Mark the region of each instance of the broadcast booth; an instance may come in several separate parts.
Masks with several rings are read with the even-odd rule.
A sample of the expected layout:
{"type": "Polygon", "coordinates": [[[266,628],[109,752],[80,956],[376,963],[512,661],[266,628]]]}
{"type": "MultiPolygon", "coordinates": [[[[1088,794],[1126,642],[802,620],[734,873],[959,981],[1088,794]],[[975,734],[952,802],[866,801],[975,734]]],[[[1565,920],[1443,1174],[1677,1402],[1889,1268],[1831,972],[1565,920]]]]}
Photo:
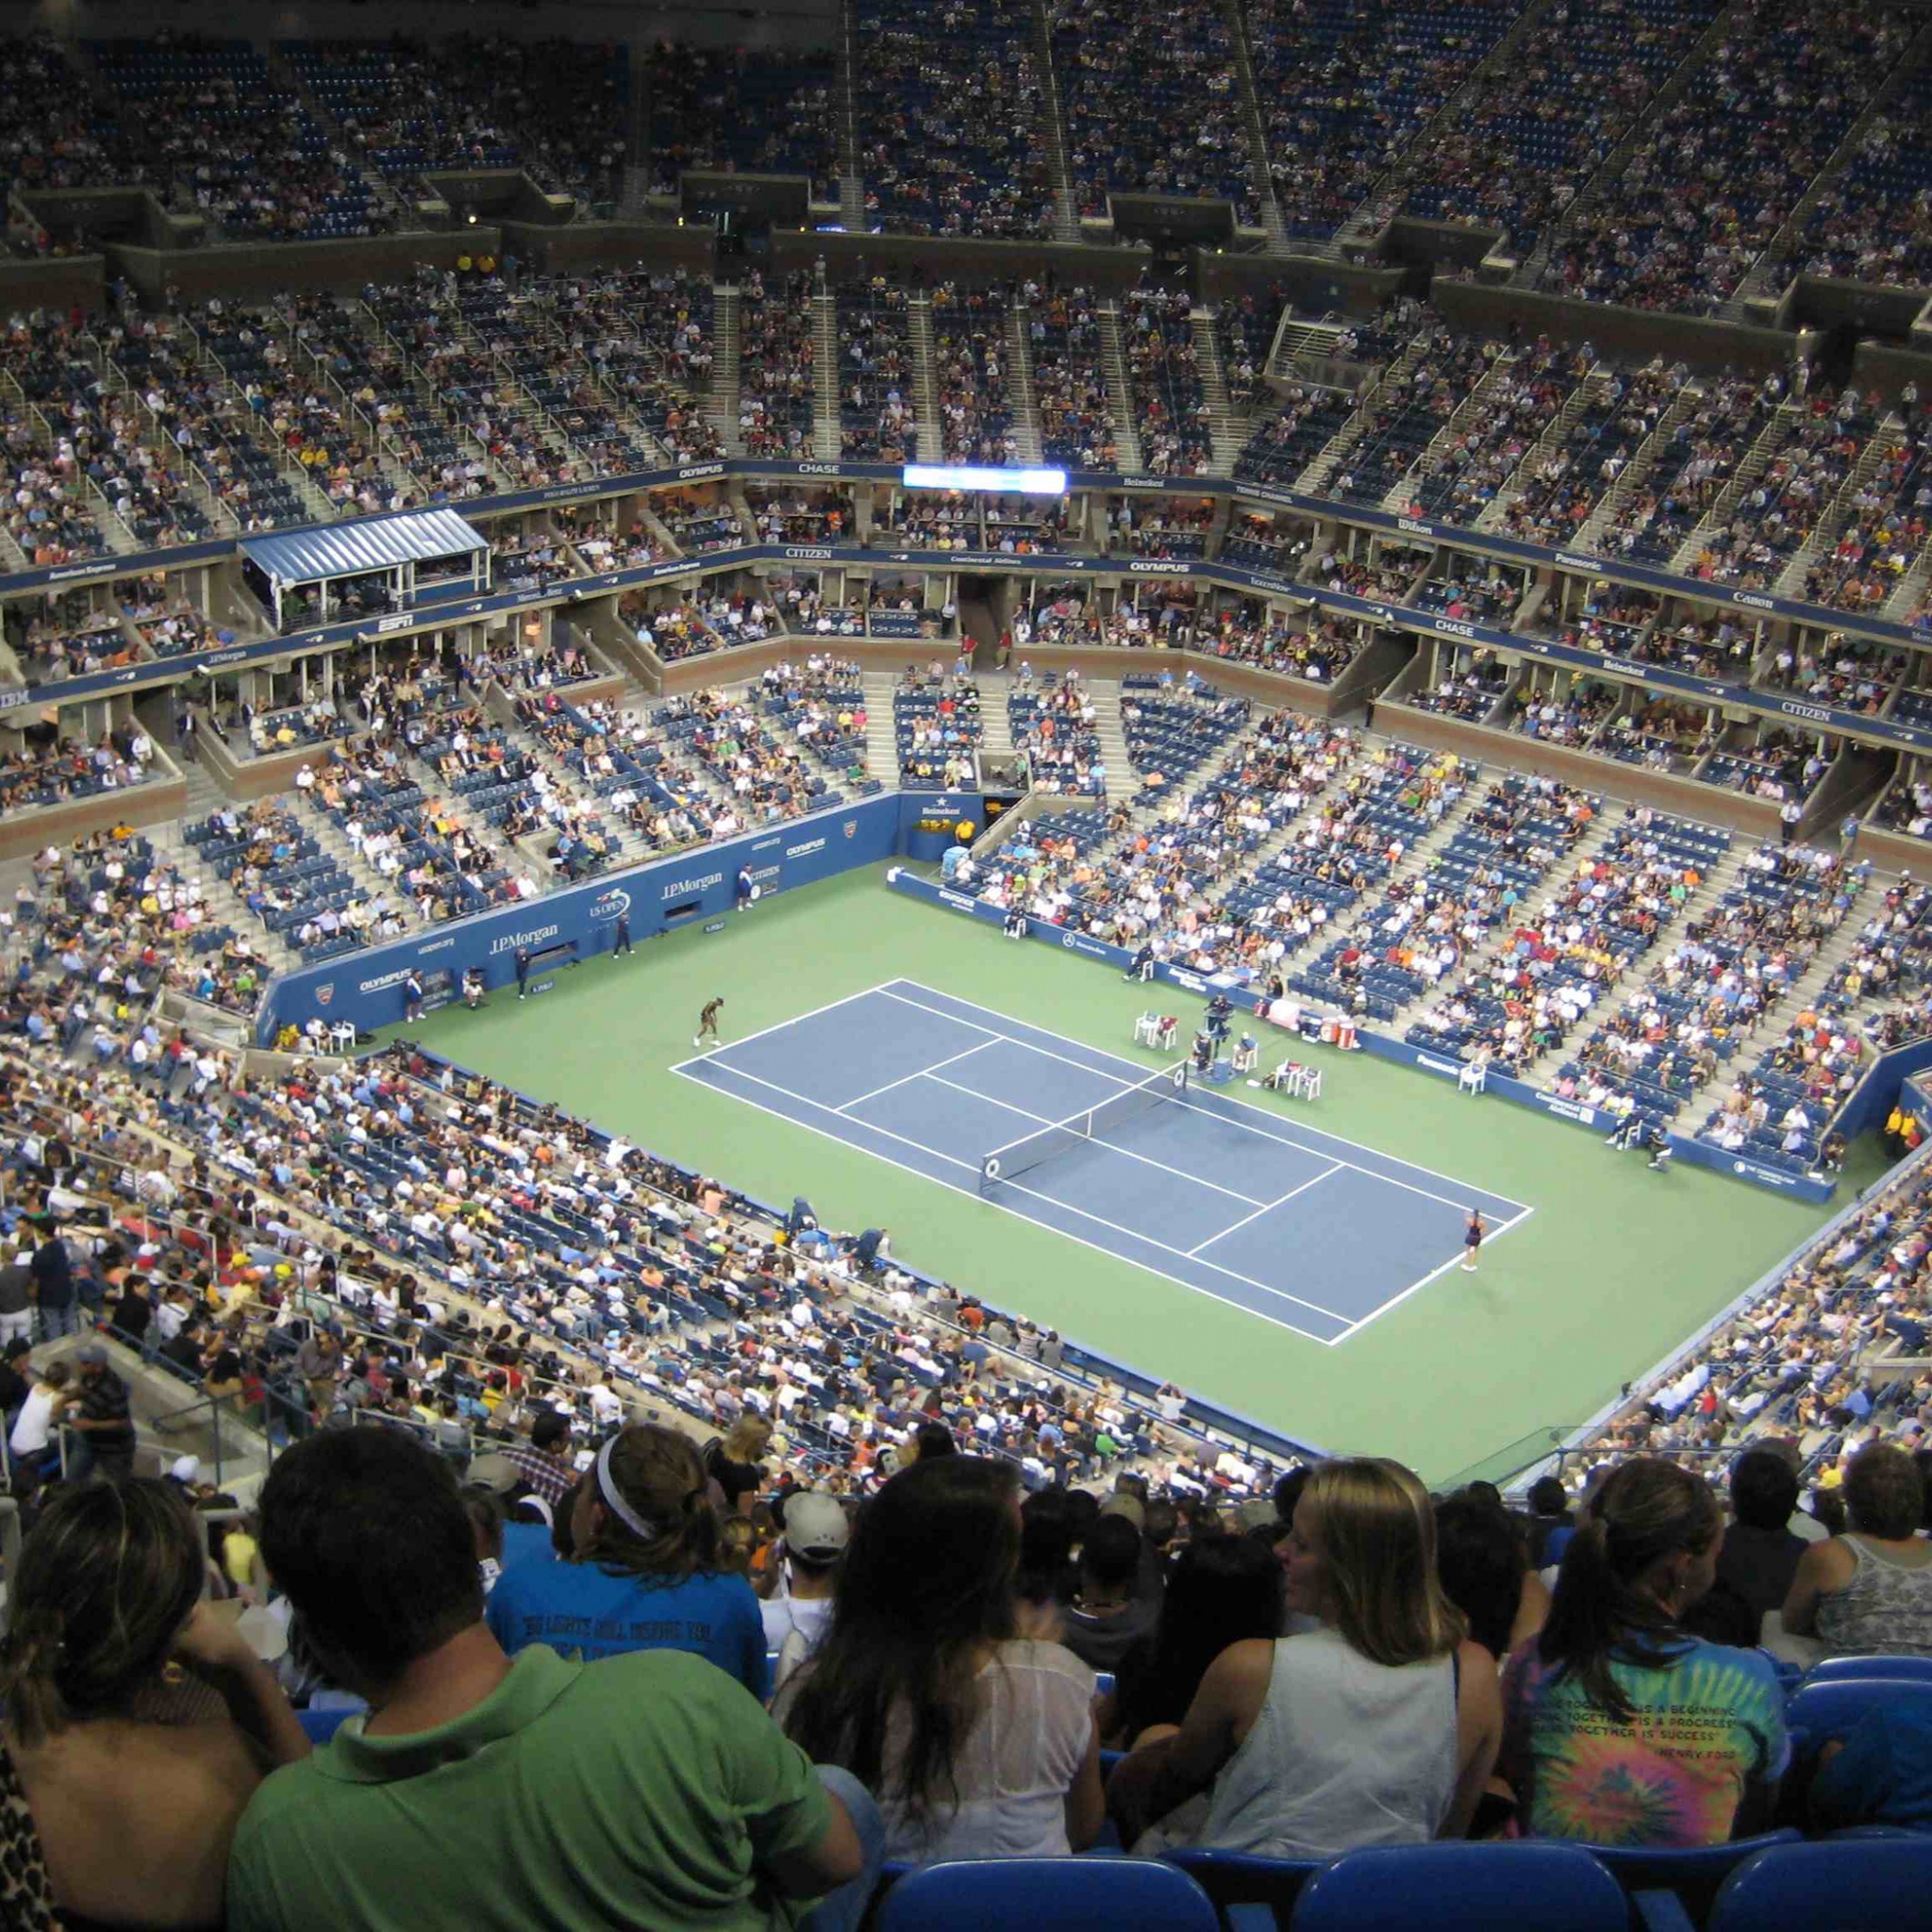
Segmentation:
{"type": "Polygon", "coordinates": [[[278,631],[390,615],[441,599],[473,596],[490,588],[491,556],[488,540],[454,509],[429,508],[310,529],[246,537],[241,541],[244,581],[272,615],[278,631]]]}

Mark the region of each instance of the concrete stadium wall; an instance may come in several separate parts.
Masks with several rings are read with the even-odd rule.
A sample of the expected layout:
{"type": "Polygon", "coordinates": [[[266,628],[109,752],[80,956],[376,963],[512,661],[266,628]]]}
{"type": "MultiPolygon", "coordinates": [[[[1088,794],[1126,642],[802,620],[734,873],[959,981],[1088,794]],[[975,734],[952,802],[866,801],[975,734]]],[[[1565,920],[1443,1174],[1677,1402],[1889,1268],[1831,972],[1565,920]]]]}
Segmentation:
{"type": "Polygon", "coordinates": [[[492,225],[475,227],[331,241],[165,251],[110,242],[106,251],[111,274],[125,276],[150,303],[158,303],[171,285],[189,303],[215,295],[242,294],[298,286],[354,292],[372,281],[407,279],[420,263],[450,269],[460,256],[504,255],[504,233],[492,225]]]}

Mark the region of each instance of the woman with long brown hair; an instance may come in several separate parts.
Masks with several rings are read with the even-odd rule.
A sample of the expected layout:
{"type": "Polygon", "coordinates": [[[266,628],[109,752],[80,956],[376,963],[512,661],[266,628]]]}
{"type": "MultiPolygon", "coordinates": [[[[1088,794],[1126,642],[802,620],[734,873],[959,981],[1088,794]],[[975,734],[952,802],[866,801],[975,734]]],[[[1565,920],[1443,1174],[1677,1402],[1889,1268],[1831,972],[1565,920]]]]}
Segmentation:
{"type": "Polygon", "coordinates": [[[1711,1589],[1723,1530],[1722,1512],[1707,1484],[1681,1467],[1655,1458],[1634,1458],[1614,1470],[1594,1494],[1567,1546],[1543,1629],[1512,1656],[1503,1684],[1507,1724],[1502,1770],[1518,1795],[1520,1820],[1536,1835],[1624,1845],[1685,1846],[1723,1842],[1753,1807],[1751,1798],[1781,1774],[1789,1756],[1782,1692],[1768,1655],[1704,1642],[1683,1630],[1679,1619],[1711,1589]]]}
{"type": "Polygon", "coordinates": [[[1234,1642],[1208,1668],[1177,1733],[1135,1753],[1116,1770],[1108,1795],[1127,1837],[1211,1787],[1208,1816],[1193,1843],[1275,1857],[1324,1857],[1363,1846],[1419,1842],[1465,1833],[1494,1761],[1502,1724],[1493,1660],[1466,1636],[1464,1620],[1444,1596],[1437,1576],[1431,1499],[1412,1473],[1391,1461],[1362,1458],[1321,1463],[1303,1489],[1284,1548],[1288,1610],[1317,1619],[1317,1628],[1288,1638],[1234,1642]]]}
{"type": "Polygon", "coordinates": [[[308,1742],[274,1677],[239,1638],[233,1622],[200,1602],[207,1566],[200,1526],[177,1491],[158,1481],[102,1481],[63,1489],[26,1537],[9,1589],[9,1629],[0,1652],[0,1922],[11,1930],[56,1925],[64,1912],[103,1926],[204,1927],[221,1924],[227,1852],[240,1816],[266,1771],[308,1755],[308,1742]]]}
{"type": "Polygon", "coordinates": [[[1061,1646],[1021,1636],[1014,1587],[1021,1545],[1017,1471],[1008,1463],[957,1455],[920,1460],[895,1476],[861,1508],[846,1549],[828,1627],[818,1648],[780,1690],[774,1715],[814,1761],[846,1768],[876,1796],[887,1824],[887,1857],[924,1863],[961,1857],[1064,1855],[1091,1845],[1104,1820],[1090,1670],[1061,1646]]]}
{"type": "Polygon", "coordinates": [[[569,1524],[573,1561],[525,1560],[507,1569],[489,1597],[487,1623],[508,1653],[541,1642],[587,1660],[649,1648],[676,1648],[702,1655],[735,1677],[762,1701],[769,1695],[769,1673],[759,1605],[745,1577],[730,1573],[721,1557],[719,1529],[698,1448],[682,1433],[654,1424],[635,1424],[608,1438],[575,1495],[569,1524]]]}

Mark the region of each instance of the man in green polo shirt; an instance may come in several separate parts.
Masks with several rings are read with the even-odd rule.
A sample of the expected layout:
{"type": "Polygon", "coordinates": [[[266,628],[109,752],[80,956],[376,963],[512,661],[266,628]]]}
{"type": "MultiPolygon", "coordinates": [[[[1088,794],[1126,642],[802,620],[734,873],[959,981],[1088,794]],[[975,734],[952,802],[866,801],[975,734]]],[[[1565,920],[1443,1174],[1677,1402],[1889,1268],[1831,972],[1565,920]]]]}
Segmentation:
{"type": "Polygon", "coordinates": [[[819,1910],[826,1924],[856,1923],[871,1872],[851,1811],[877,1843],[876,1811],[857,1783],[819,1773],[735,1680],[696,1656],[655,1649],[578,1665],[538,1644],[508,1659],[487,1628],[471,1527],[449,1466],[401,1432],[375,1429],[319,1434],[281,1457],[260,1492],[260,1553],[322,1668],[371,1703],[308,1760],[265,1780],[243,1816],[230,1856],[227,1932],[418,1932],[429,1925],[480,1932],[772,1932],[798,1916],[789,1905],[846,1888],[819,1910]]]}

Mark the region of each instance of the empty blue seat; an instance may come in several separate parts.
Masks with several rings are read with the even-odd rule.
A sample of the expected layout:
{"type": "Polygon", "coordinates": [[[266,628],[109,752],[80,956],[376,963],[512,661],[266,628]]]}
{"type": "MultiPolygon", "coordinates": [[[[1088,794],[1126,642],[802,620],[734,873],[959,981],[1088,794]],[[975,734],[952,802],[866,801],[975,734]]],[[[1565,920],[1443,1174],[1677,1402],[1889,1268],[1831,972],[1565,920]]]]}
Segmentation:
{"type": "Polygon", "coordinates": [[[1213,1906],[1196,1882],[1171,1864],[1139,1858],[1048,1858],[976,1859],[943,1863],[912,1873],[893,1886],[877,1916],[878,1932],[989,1932],[992,1927],[1035,1924],[1059,1932],[1220,1932],[1213,1906]]]}
{"type": "Polygon", "coordinates": [[[1709,1921],[1709,1932],[1932,1932],[1932,1837],[1806,1842],[1776,1846],[1759,1853],[1740,1866],[1720,1889],[1709,1921]]]}
{"type": "Polygon", "coordinates": [[[1581,1847],[1543,1841],[1513,1843],[1448,1842],[1405,1847],[1377,1847],[1348,1853],[1330,1862],[1308,1880],[1295,1907],[1291,1932],[1627,1932],[1629,1910],[1624,1891],[1607,1870],[1581,1847]]]}
{"type": "Polygon", "coordinates": [[[1806,1674],[1800,1689],[1821,1683],[1845,1680],[1879,1678],[1897,1680],[1932,1681],[1932,1657],[1833,1657],[1816,1663],[1806,1674]]]}
{"type": "Polygon", "coordinates": [[[1614,1874],[1626,1892],[1667,1891],[1674,1893],[1691,1918],[1701,1924],[1724,1882],[1741,1862],[1772,1845],[1801,1841],[1796,1829],[1787,1829],[1749,1839],[1705,1846],[1666,1848],[1657,1847],[1586,1846],[1587,1851],[1614,1874]]]}

